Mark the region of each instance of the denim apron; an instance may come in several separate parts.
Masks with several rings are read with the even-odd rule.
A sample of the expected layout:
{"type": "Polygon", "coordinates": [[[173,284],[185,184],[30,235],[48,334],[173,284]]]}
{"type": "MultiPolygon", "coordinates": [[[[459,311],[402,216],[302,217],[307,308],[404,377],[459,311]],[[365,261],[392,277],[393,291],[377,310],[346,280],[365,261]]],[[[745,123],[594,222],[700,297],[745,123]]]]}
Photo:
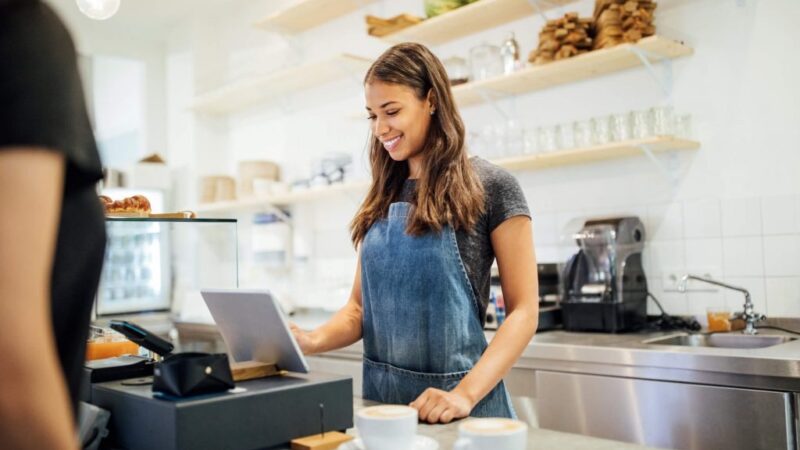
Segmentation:
{"type": "MultiPolygon", "coordinates": [[[[361,272],[363,315],[363,398],[383,403],[409,404],[430,387],[450,392],[472,368],[488,346],[478,316],[478,304],[459,253],[454,229],[448,226],[439,233],[432,232],[416,237],[405,233],[410,204],[405,202],[391,203],[387,218],[375,222],[366,234],[361,247],[361,272]]],[[[470,415],[477,417],[515,417],[509,396],[502,381],[474,407],[470,415]]]]}

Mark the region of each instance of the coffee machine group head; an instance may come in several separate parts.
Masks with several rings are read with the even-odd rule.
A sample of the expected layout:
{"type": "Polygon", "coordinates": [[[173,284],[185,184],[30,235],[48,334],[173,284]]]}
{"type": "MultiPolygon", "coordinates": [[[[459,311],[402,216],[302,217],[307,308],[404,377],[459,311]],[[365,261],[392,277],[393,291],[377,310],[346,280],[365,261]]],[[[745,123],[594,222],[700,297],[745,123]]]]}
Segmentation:
{"type": "Polygon", "coordinates": [[[645,238],[644,226],[638,217],[616,217],[611,218],[587,220],[574,237],[579,248],[578,252],[569,259],[564,268],[564,297],[561,303],[564,329],[574,331],[620,332],[640,329],[646,322],[647,283],[642,265],[642,254],[645,238]]]}

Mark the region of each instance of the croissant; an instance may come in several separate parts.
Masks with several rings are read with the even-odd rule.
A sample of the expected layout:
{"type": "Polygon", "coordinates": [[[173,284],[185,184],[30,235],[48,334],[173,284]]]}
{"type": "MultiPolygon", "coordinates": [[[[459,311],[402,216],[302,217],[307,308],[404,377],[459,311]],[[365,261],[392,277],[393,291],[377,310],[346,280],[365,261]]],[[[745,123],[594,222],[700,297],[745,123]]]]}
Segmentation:
{"type": "Polygon", "coordinates": [[[145,196],[139,195],[133,195],[135,196],[125,198],[121,200],[113,200],[106,196],[100,196],[100,199],[105,209],[106,213],[127,213],[136,212],[151,213],[151,206],[149,201],[145,196]]]}

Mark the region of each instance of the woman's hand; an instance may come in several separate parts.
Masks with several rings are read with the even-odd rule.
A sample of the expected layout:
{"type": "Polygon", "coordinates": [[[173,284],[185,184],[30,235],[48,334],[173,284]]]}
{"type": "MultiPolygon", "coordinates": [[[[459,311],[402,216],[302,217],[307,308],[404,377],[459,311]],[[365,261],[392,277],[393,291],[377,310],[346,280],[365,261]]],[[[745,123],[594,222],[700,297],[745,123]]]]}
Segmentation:
{"type": "Polygon", "coordinates": [[[409,405],[419,411],[419,420],[431,423],[448,423],[455,419],[463,418],[468,416],[474,406],[474,402],[456,389],[450,392],[432,388],[428,388],[413,402],[409,405]]]}
{"type": "Polygon", "coordinates": [[[308,355],[312,354],[316,352],[316,342],[311,332],[308,332],[301,329],[295,324],[290,322],[289,325],[292,333],[300,348],[304,355],[308,355]]]}

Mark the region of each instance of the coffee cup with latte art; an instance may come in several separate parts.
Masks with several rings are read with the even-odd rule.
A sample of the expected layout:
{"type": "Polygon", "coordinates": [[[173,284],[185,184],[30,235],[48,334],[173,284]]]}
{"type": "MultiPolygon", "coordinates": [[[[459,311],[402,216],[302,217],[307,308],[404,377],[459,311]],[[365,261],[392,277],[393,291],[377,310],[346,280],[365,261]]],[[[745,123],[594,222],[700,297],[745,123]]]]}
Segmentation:
{"type": "Polygon", "coordinates": [[[417,410],[405,405],[381,405],[361,409],[356,414],[355,420],[357,429],[366,450],[411,450],[414,444],[417,430],[418,414],[417,410]]]}
{"type": "Polygon", "coordinates": [[[454,450],[522,450],[526,448],[528,428],[525,423],[517,420],[502,418],[479,418],[467,420],[459,426],[459,437],[454,446],[454,450]]]}

